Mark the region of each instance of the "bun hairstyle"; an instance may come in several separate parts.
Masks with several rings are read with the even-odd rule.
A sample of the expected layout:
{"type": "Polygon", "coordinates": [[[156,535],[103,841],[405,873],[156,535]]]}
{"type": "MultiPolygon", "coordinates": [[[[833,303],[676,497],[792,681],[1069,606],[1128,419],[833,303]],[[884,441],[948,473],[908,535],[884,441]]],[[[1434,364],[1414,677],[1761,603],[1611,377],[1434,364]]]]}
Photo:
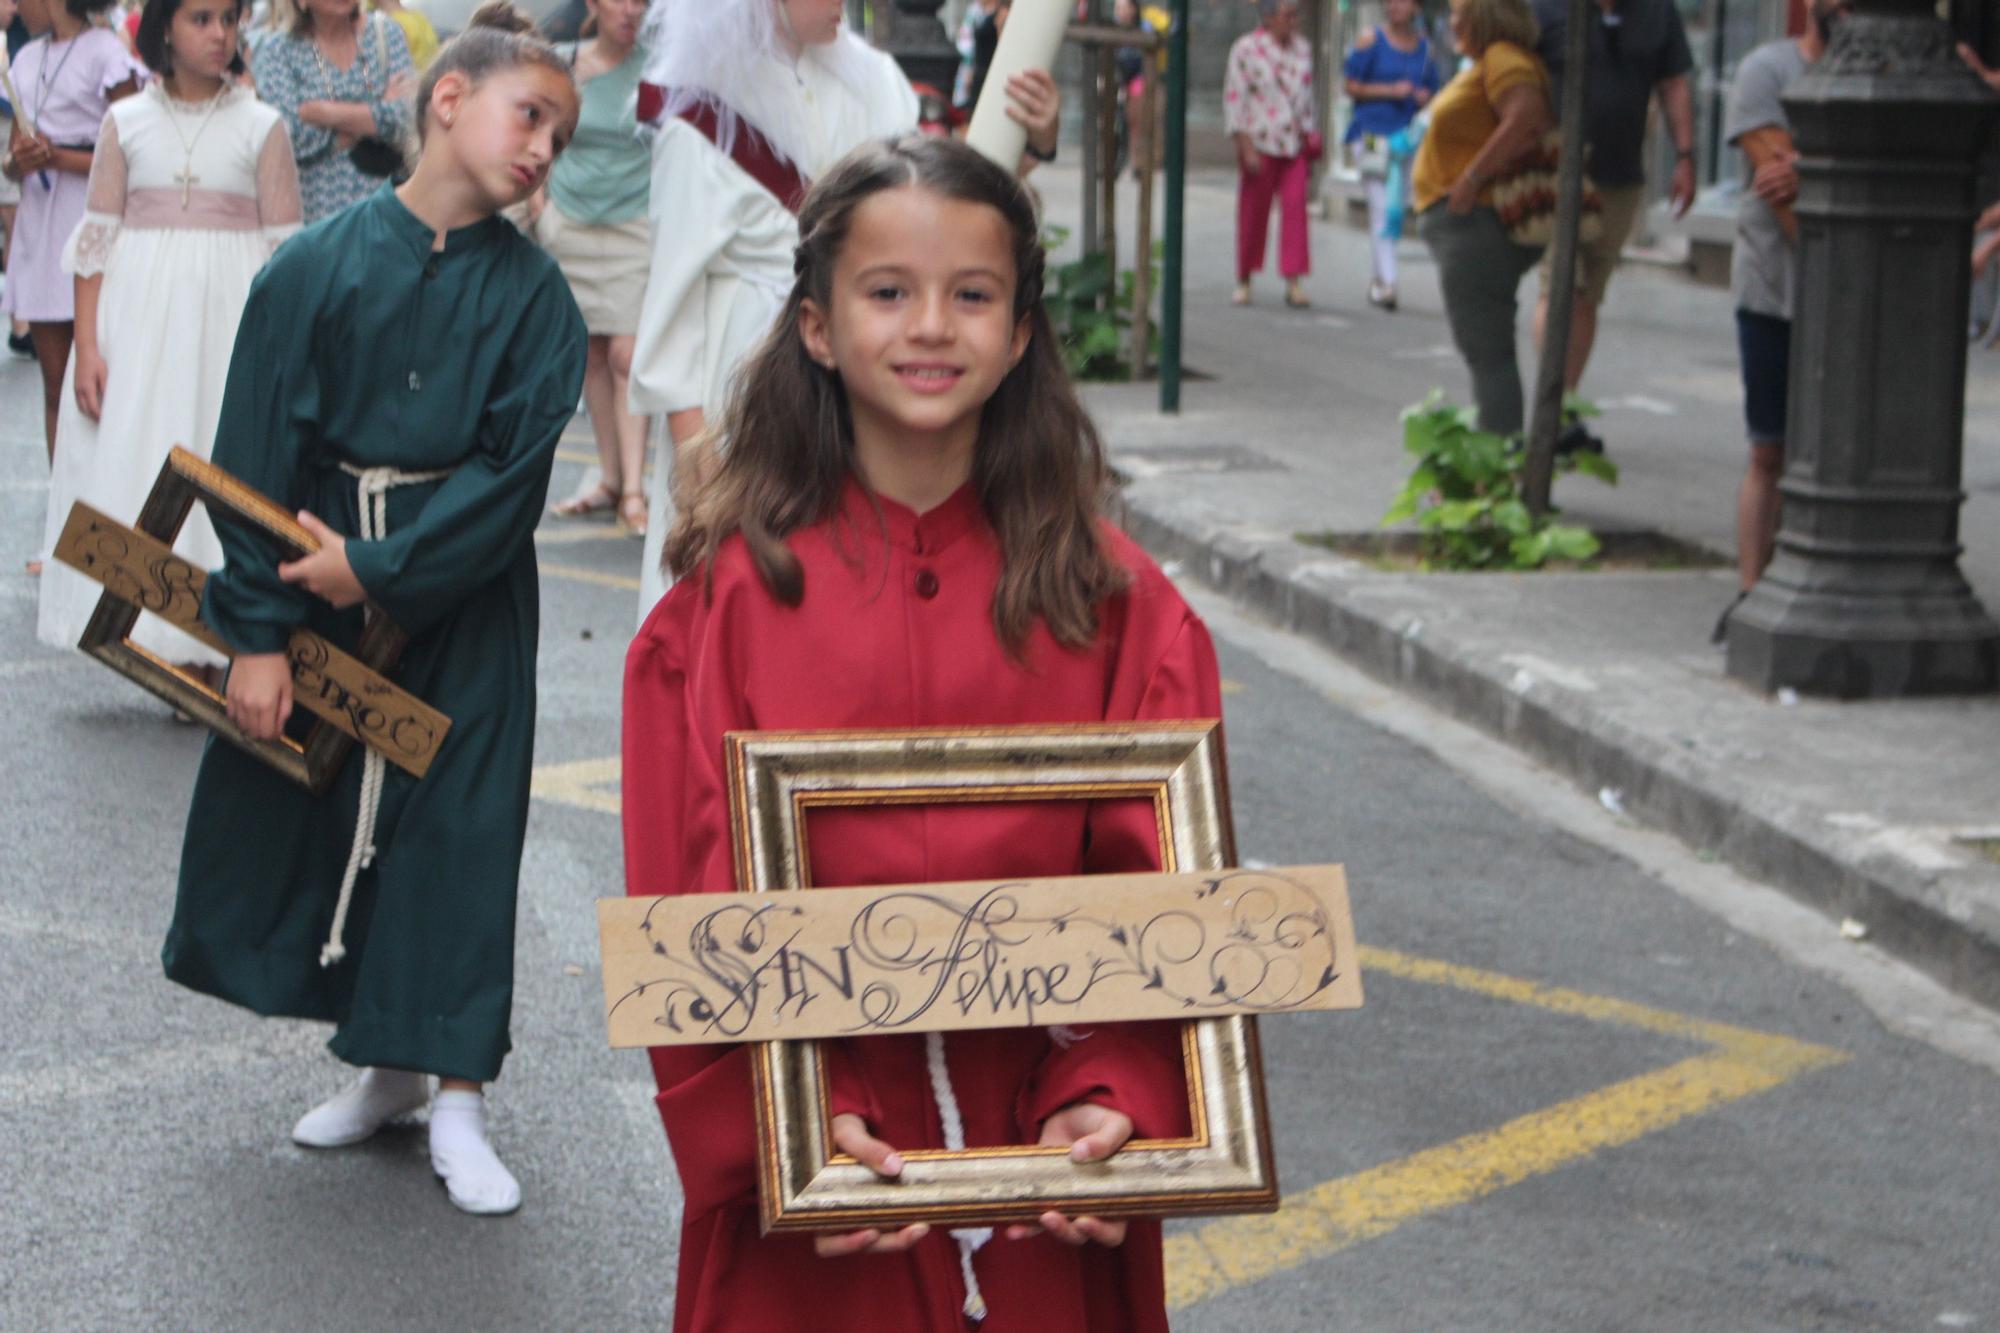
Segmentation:
{"type": "Polygon", "coordinates": [[[508,0],[486,0],[472,15],[466,28],[444,44],[424,73],[416,98],[418,131],[420,142],[428,128],[428,107],[439,79],[447,74],[459,74],[475,87],[491,75],[526,65],[540,65],[561,74],[574,88],[574,73],[569,63],[539,34],[532,19],[508,0]]]}
{"type": "MultiPolygon", "coordinates": [[[[150,70],[163,77],[172,74],[172,53],[169,35],[173,19],[184,0],[145,0],[134,42],[138,55],[150,70]]],[[[240,39],[238,49],[228,68],[230,73],[241,74],[246,70],[240,39]]],[[[249,0],[236,0],[239,23],[247,17],[249,0]]]]}
{"type": "Polygon", "coordinates": [[[1003,570],[990,608],[994,629],[1008,652],[1020,656],[1037,619],[1064,646],[1079,650],[1094,641],[1102,602],[1128,585],[1130,577],[1108,549],[1099,525],[1111,478],[1099,436],[1075,394],[1043,302],[1046,261],[1034,200],[1014,176],[958,141],[918,133],[868,143],[834,165],[811,189],[800,209],[794,288],[772,331],[740,372],[718,432],[722,454],[689,497],[667,542],[665,563],[677,577],[709,570],[724,540],[740,532],[763,583],[779,603],[797,607],[804,596],[804,570],[784,539],[793,531],[837,515],[852,464],[853,432],[846,394],[838,373],[814,363],[803,346],[798,323],[804,301],[833,310],[833,270],[862,204],[879,193],[910,187],[993,209],[1008,226],[1015,272],[1013,315],[1029,330],[1029,347],[982,408],[971,481],[1002,548],[1003,570]]]}

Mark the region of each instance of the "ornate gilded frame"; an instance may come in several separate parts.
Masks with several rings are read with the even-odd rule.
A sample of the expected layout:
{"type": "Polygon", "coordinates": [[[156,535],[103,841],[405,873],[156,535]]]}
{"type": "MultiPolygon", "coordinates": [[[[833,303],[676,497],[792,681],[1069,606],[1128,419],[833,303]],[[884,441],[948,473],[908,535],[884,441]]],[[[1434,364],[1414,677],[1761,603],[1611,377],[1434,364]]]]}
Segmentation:
{"type": "MultiPolygon", "coordinates": [[[[978,1225],[1031,1218],[1048,1209],[1105,1217],[1272,1211],[1278,1196],[1255,1019],[1235,1017],[1186,1022],[1183,1035],[1193,1133],[1183,1140],[1136,1140],[1105,1162],[1079,1167],[1061,1150],[1031,1146],[907,1152],[901,1179],[887,1182],[832,1146],[823,1063],[813,1042],[770,1042],[753,1048],[762,1224],[767,1231],[891,1228],[911,1224],[978,1225]]],[[[862,805],[1151,798],[1158,816],[1164,871],[1217,870],[1234,865],[1235,852],[1219,723],[1193,722],[849,732],[731,733],[727,752],[738,883],[753,893],[809,888],[806,819],[812,810],[862,805]]]]}
{"type": "Polygon", "coordinates": [[[252,740],[228,718],[225,699],[210,683],[134,643],[129,637],[142,611],[151,611],[226,654],[228,647],[200,626],[197,615],[206,573],[171,554],[170,548],[197,500],[206,505],[215,521],[242,523],[268,536],[294,557],[318,549],[318,541],[284,509],[224,471],[182,448],[174,447],[131,530],[78,504],[55,554],[106,587],[76,646],[201,724],[318,795],[329,787],[359,735],[366,736],[395,764],[421,776],[450,722],[380,678],[398,662],[408,637],[385,616],[373,614],[351,659],[309,631],[296,634],[290,649],[299,704],[317,714],[303,739],[252,740]],[[155,539],[166,551],[139,550],[134,533],[155,539]]]}

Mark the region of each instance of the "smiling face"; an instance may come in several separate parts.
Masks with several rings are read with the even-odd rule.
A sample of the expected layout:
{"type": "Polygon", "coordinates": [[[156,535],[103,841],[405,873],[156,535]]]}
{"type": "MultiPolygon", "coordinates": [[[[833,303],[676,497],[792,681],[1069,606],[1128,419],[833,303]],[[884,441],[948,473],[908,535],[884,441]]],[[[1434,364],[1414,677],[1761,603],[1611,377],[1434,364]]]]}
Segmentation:
{"type": "Polygon", "coordinates": [[[218,79],[227,71],[237,54],[240,16],[239,0],[183,0],[169,24],[167,41],[173,72],[205,79],[218,79]]]}
{"type": "Polygon", "coordinates": [[[844,12],[843,0],[775,0],[781,11],[781,22],[788,25],[791,33],[802,46],[821,46],[831,44],[838,36],[844,12]]]}
{"type": "Polygon", "coordinates": [[[452,154],[495,211],[523,201],[541,186],[553,161],[574,134],[579,107],[575,85],[564,73],[537,63],[526,63],[492,73],[474,86],[464,75],[453,72],[439,78],[430,103],[430,136],[445,135],[452,154]]]}
{"type": "Polygon", "coordinates": [[[879,192],[859,204],[834,267],[828,309],[809,299],[801,312],[800,333],[813,360],[837,370],[846,391],[857,437],[933,438],[945,445],[967,447],[975,440],[981,410],[1029,345],[1027,325],[1013,312],[1017,278],[1008,223],[990,206],[952,199],[914,185],[879,192]]]}

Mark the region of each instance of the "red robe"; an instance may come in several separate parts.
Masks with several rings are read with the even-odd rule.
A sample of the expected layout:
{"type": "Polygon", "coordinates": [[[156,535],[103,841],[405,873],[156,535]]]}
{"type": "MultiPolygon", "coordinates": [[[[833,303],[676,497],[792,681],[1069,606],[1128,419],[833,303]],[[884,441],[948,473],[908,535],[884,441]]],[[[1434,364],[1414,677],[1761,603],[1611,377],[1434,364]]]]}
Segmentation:
{"type": "MultiPolygon", "coordinates": [[[[735,891],[722,767],[726,731],[1052,723],[1220,717],[1219,675],[1209,634],[1157,567],[1121,532],[1105,531],[1132,584],[1102,608],[1098,639],[1083,652],[1061,648],[1038,623],[1021,662],[1008,657],[993,628],[989,605],[1001,571],[1001,550],[971,485],[922,516],[849,483],[841,514],[790,539],[806,573],[803,604],[788,609],[769,596],[739,538],[726,543],[716,562],[712,599],[698,576],[678,583],[651,614],[628,653],[625,691],[623,809],[630,893],[735,891]]],[[[755,1132],[746,1047],[653,1049],[659,1104],[685,1195],[675,1331],[929,1333],[963,1327],[964,1288],[955,1241],[938,1230],[908,1254],[820,1260],[806,1235],[759,1237],[755,1189],[755,1132]]],[[[809,826],[812,883],[837,886],[1157,869],[1159,855],[1149,802],[1076,802],[892,808],[815,813],[809,826]]],[[[1140,1138],[1185,1135],[1188,1113],[1176,1024],[1135,1024],[1093,1029],[1064,1049],[1039,1028],[951,1034],[947,1062],[970,1146],[1034,1142],[1047,1115],[1085,1099],[1131,1114],[1140,1138]]],[[[1135,1222],[1123,1247],[1074,1249],[1049,1238],[989,1241],[974,1258],[988,1312],[979,1333],[1162,1333],[1166,1328],[1159,1225],[1135,1222]]],[[[903,1149],[944,1147],[918,1036],[887,1036],[844,1043],[834,1109],[860,1111],[878,1136],[903,1149]]]]}

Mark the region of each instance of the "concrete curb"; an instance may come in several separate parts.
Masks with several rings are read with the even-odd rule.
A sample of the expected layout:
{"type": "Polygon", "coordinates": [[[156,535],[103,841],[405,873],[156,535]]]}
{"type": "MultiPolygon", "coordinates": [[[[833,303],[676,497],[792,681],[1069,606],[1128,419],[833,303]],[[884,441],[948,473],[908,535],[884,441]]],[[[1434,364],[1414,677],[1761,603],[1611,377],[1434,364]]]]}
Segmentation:
{"type": "Polygon", "coordinates": [[[1979,904],[1991,894],[1990,881],[1971,871],[1921,868],[1831,828],[1825,811],[1805,809],[1745,780],[1743,774],[1638,733],[1577,693],[1534,682],[1523,688],[1509,666],[1470,652],[1411,616],[1398,617],[1353,595],[1354,582],[1325,578],[1326,557],[1281,536],[1249,536],[1175,510],[1170,502],[1126,494],[1125,526],[1154,556],[1296,633],[1310,637],[1380,680],[1405,689],[1557,770],[1587,790],[1620,789],[1627,813],[1834,917],[1865,921],[1870,942],[1906,960],[1975,1002],[2000,1008],[2000,920],[1979,904]]]}

